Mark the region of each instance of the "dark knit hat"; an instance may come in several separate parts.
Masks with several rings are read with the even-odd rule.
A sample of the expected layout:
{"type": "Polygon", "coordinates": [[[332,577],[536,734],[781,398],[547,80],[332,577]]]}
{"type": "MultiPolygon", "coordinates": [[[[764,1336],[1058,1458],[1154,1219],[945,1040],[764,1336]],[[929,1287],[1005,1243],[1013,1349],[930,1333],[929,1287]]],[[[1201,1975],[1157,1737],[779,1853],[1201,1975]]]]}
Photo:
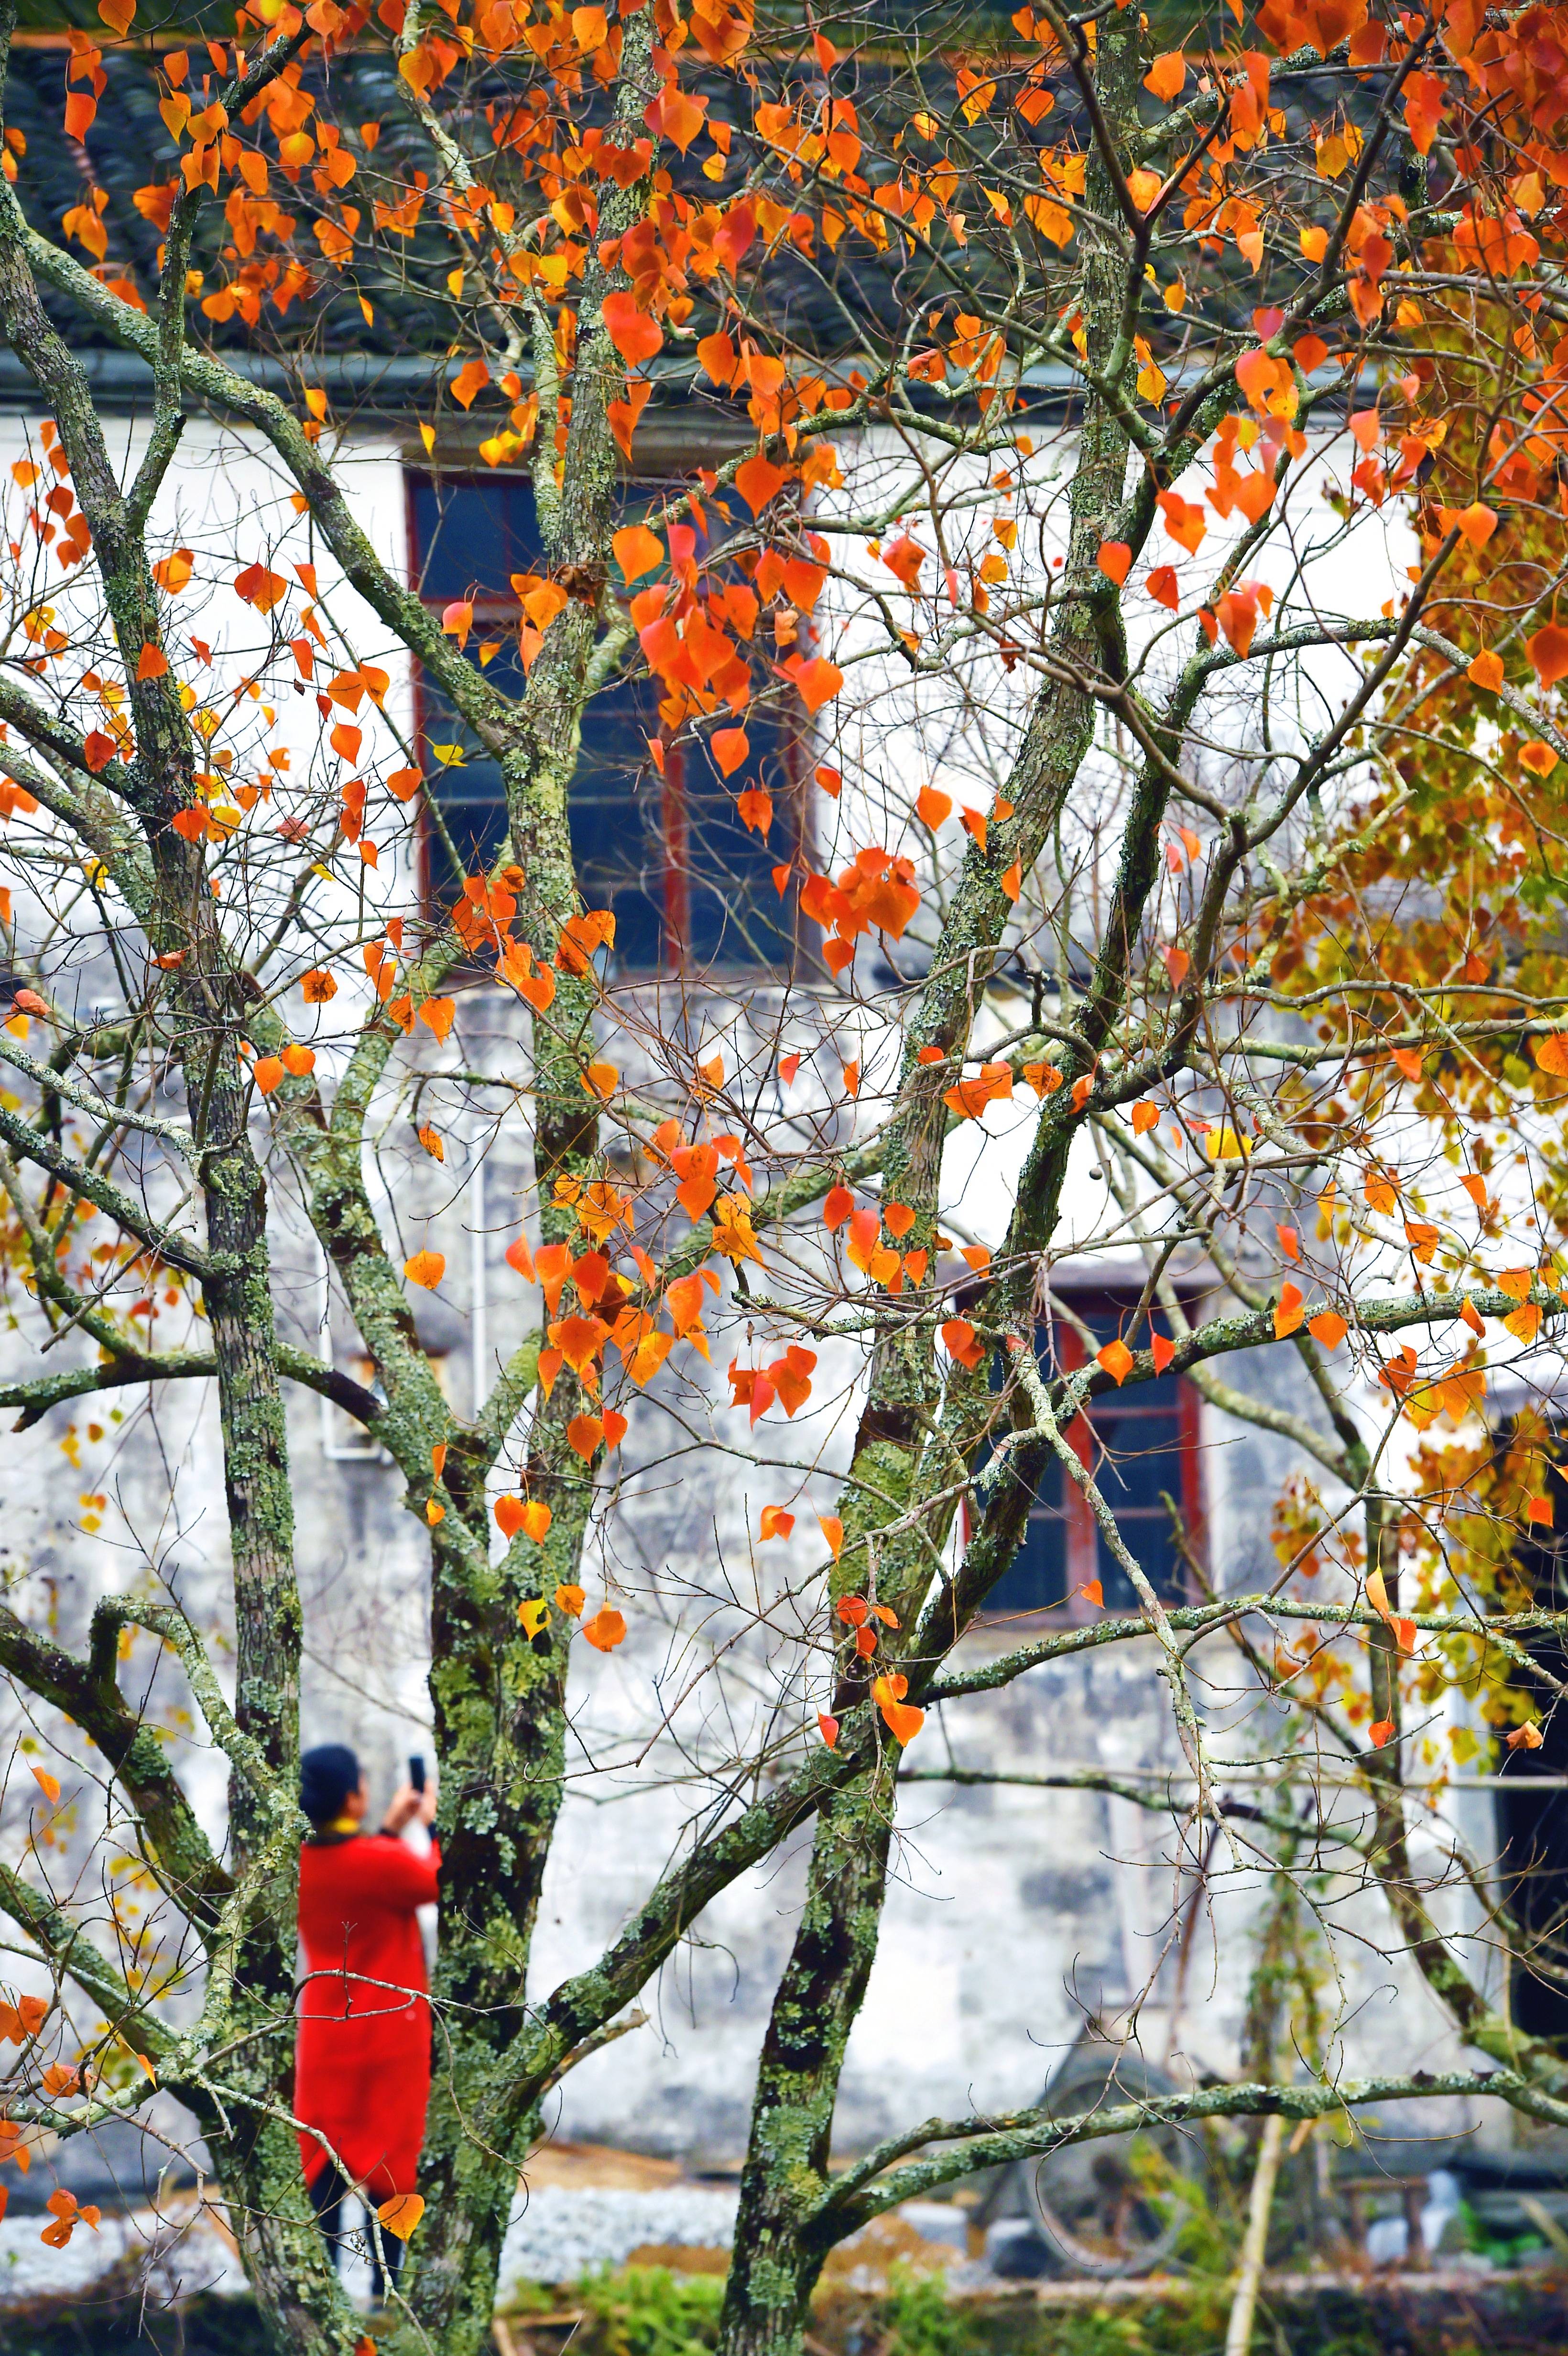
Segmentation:
{"type": "Polygon", "coordinates": [[[331,1823],[342,1813],[345,1801],[361,1783],[361,1770],[355,1753],[343,1744],[324,1744],[304,1752],[301,1760],[300,1804],[303,1813],[318,1827],[331,1823]]]}

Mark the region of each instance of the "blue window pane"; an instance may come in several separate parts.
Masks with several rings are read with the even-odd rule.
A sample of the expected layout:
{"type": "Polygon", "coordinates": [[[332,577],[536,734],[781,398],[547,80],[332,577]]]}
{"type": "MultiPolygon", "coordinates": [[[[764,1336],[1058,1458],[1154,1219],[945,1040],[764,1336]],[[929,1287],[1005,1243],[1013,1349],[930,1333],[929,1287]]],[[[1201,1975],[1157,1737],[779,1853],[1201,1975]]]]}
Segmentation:
{"type": "MultiPolygon", "coordinates": [[[[1164,1497],[1168,1493],[1180,1511],[1185,1502],[1180,1378],[1169,1375],[1095,1399],[1089,1419],[1094,1438],[1091,1467],[1125,1546],[1163,1601],[1186,1601],[1185,1571],[1164,1497]]],[[[1058,1462],[1048,1466],[1019,1554],[988,1598],[987,1610],[1004,1614],[1061,1608],[1083,1573],[1071,1577],[1067,1544],[1070,1521],[1066,1475],[1058,1462]]],[[[1094,1568],[1108,1610],[1136,1609],[1136,1591],[1097,1530],[1094,1568]]],[[[1134,1303],[1104,1300],[1074,1304],[1100,1344],[1115,1337],[1134,1303]]]]}
{"type": "MultiPolygon", "coordinates": [[[[615,963],[624,971],[652,971],[688,959],[699,966],[772,967],[792,957],[794,894],[780,898],[771,871],[792,862],[798,844],[798,805],[791,769],[792,734],[784,719],[755,708],[746,717],[751,755],[727,780],[720,777],[705,742],[672,752],[664,781],[650,766],[646,744],[658,731],[656,682],[619,680],[600,691],[587,707],[568,809],[574,858],[587,905],[611,907],[616,917],[615,963]],[[767,837],[744,827],[735,807],[739,793],[758,787],[773,793],[776,814],[767,837]]],[[[433,605],[468,596],[510,604],[510,575],[543,566],[531,487],[525,477],[507,475],[482,483],[411,478],[411,514],[421,594],[433,605]]],[[[427,681],[422,695],[426,745],[457,744],[465,757],[435,770],[441,808],[465,871],[495,856],[506,833],[500,771],[427,681]]],[[[485,670],[506,692],[521,695],[525,677],[510,634],[485,670]]],[[[429,884],[437,892],[454,886],[439,842],[431,844],[429,884]]],[[[479,626],[468,643],[473,659],[483,638],[501,635],[499,621],[487,632],[479,626]]],[[[628,486],[628,504],[642,507],[646,495],[628,486]]]]}
{"type": "Polygon", "coordinates": [[[493,599],[511,597],[510,574],[539,570],[540,550],[531,483],[517,475],[501,475],[485,483],[411,478],[411,515],[419,594],[430,603],[446,603],[475,593],[493,599]]]}
{"type": "MultiPolygon", "coordinates": [[[[1030,1511],[1023,1543],[1006,1574],[992,1591],[986,1609],[999,1613],[1021,1613],[1060,1609],[1069,1593],[1067,1529],[1060,1506],[1038,1505],[1030,1511]]],[[[1059,1490],[1062,1475],[1057,1466],[1048,1477],[1049,1485],[1059,1490]]]]}

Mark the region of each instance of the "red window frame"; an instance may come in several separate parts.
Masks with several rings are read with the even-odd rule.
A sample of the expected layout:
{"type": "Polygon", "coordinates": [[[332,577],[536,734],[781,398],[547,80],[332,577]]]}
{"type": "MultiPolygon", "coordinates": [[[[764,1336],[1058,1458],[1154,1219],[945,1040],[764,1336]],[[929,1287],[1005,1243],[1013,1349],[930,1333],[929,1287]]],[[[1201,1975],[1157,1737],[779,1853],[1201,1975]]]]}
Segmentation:
{"type": "MultiPolygon", "coordinates": [[[[1040,1627],[1087,1625],[1102,1615],[1083,1589],[1100,1575],[1099,1531],[1088,1503],[1074,1483],[1062,1477],[1061,1517],[1064,1526],[1067,1595],[1063,1604],[1030,1610],[981,1607],[980,1624],[1040,1627]]],[[[1179,1499],[1188,1543],[1200,1560],[1207,1551],[1207,1525],[1200,1451],[1200,1398],[1193,1384],[1179,1375],[1176,1392],[1179,1499]]],[[[1069,1376],[1083,1367],[1086,1355],[1083,1335],[1065,1317],[1048,1320],[1057,1367],[1069,1376]]],[[[1111,1312],[1125,1324],[1127,1294],[1109,1290],[1063,1289],[1063,1297],[1087,1323],[1097,1311],[1111,1312]]],[[[1075,1416],[1065,1435],[1084,1468],[1094,1474],[1098,1451],[1092,1407],[1075,1416]]],[[[1138,1414],[1135,1389],[1115,1393],[1121,1419],[1138,1414]]],[[[971,1533],[971,1517],[966,1499],[960,1514],[960,1535],[966,1548],[971,1533]]]]}

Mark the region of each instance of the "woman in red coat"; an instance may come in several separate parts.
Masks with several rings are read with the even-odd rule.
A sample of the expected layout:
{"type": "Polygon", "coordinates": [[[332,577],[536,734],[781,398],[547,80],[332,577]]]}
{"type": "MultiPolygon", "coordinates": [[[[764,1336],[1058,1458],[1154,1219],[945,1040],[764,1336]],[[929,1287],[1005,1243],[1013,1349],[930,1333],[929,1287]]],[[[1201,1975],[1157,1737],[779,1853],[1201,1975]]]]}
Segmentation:
{"type": "MultiPolygon", "coordinates": [[[[395,2195],[414,2192],[431,2076],[431,2029],[423,1945],[416,1909],[436,1900],[439,1851],[418,1855],[397,1836],[416,1816],[428,1825],[434,1814],[435,1794],[405,1785],[397,1793],[379,1834],[364,1833],[367,1795],[357,1760],[342,1745],[325,1745],[304,1754],[301,1806],[316,1831],[302,1847],[298,1915],[305,1973],[300,2005],[294,2104],[297,2119],[320,2135],[301,2134],[302,2158],[315,2209],[330,2243],[338,2239],[343,2195],[353,2187],[372,2210],[395,2195]]],[[[395,2266],[402,2244],[389,2239],[387,2254],[395,2266]]]]}

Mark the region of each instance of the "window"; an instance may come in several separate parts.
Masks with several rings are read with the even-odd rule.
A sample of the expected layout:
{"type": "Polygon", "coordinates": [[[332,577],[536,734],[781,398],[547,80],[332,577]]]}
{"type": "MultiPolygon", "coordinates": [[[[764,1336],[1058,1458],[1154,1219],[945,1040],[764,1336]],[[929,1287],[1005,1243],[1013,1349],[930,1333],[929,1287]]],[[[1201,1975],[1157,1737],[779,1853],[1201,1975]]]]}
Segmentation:
{"type": "MultiPolygon", "coordinates": [[[[1098,1396],[1067,1435],[1114,1514],[1123,1542],[1163,1601],[1187,1601],[1187,1577],[1162,1494],[1175,1499],[1190,1541],[1199,1539],[1201,1525],[1197,1395],[1182,1376],[1168,1375],[1098,1396]]],[[[1107,1610],[1135,1609],[1137,1600],[1130,1580],[1112,1554],[1080,1491],[1054,1460],[1042,1479],[1019,1554],[988,1599],[987,1611],[1003,1616],[1050,1612],[1090,1618],[1093,1607],[1077,1591],[1098,1578],[1107,1610]]],[[[1071,1305],[1102,1345],[1123,1331],[1138,1303],[1136,1292],[1072,1296],[1071,1305]]],[[[1054,1327],[1055,1363],[1071,1372],[1085,1361],[1083,1338],[1064,1319],[1054,1327]]]]}
{"type": "MultiPolygon", "coordinates": [[[[1568,1647],[1550,1634],[1527,1640],[1531,1660],[1544,1674],[1538,1681],[1520,1672],[1516,1679],[1528,1687],[1543,1739],[1541,1749],[1502,1752],[1497,1798],[1503,1889],[1523,1937],[1512,1966],[1511,2008],[1514,2023],[1523,2034],[1551,2040],[1568,2051],[1568,1987],[1552,1975],[1568,1969],[1568,1717],[1557,1700],[1555,1682],[1568,1676],[1568,1647]]],[[[1554,1509],[1554,1528],[1533,1527],[1517,1538],[1513,1550],[1514,1565],[1528,1583],[1535,1609],[1559,1613],[1568,1607],[1568,1482],[1563,1468],[1563,1434],[1556,1433],[1545,1487],[1554,1509]]]]}
{"type": "MultiPolygon", "coordinates": [[[[797,866],[802,804],[793,734],[784,716],[755,707],[745,716],[751,755],[728,779],[722,779],[704,743],[670,748],[662,780],[647,755],[647,740],[658,734],[656,683],[620,677],[593,696],[584,712],[580,755],[569,801],[569,821],[581,887],[589,905],[610,907],[616,916],[615,963],[624,972],[654,972],[688,965],[732,970],[785,966],[793,959],[794,891],[781,897],[773,881],[775,865],[797,866]],[[767,838],[745,828],[735,807],[738,793],[760,786],[772,793],[776,815],[767,838]]],[[[525,681],[515,634],[519,606],[509,576],[543,570],[531,483],[522,475],[499,473],[481,479],[413,475],[410,481],[410,527],[415,581],[432,606],[473,596],[475,623],[466,650],[505,691],[520,694],[525,681]]],[[[417,718],[425,763],[459,858],[475,867],[493,857],[506,831],[501,771],[428,681],[421,680],[417,718]]],[[[432,830],[424,845],[426,889],[451,889],[441,847],[432,830]]],[[[629,513],[641,503],[635,485],[627,487],[629,513]]]]}

